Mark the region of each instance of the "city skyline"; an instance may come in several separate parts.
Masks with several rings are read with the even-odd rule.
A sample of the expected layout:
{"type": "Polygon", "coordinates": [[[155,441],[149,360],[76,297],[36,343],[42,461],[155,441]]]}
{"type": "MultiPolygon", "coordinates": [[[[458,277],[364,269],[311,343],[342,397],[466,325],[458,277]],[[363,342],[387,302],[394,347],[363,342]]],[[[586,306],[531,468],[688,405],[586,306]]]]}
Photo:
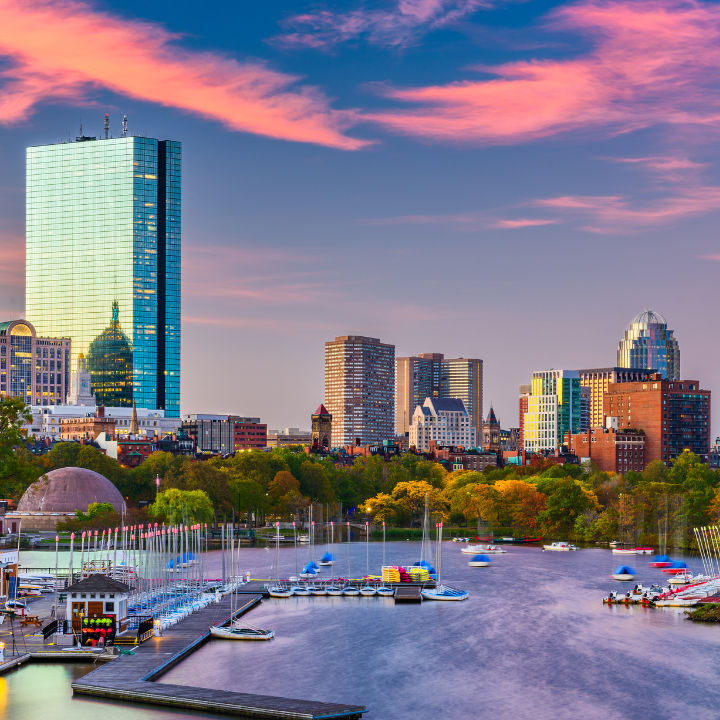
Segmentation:
{"type": "Polygon", "coordinates": [[[715,229],[720,182],[703,78],[709,70],[716,5],[609,3],[596,12],[584,2],[487,6],[435,2],[427,15],[407,13],[410,4],[377,3],[386,24],[351,1],[331,5],[326,25],[303,27],[297,2],[230,12],[222,28],[210,19],[222,7],[211,2],[202,18],[183,4],[172,10],[133,1],[54,6],[33,5],[4,1],[0,53],[13,61],[0,93],[0,158],[6,171],[0,207],[6,274],[0,293],[0,318],[20,318],[24,311],[24,148],[83,133],[100,137],[107,108],[111,135],[118,136],[125,113],[132,133],[183,141],[184,181],[183,378],[180,413],[223,412],[262,417],[272,427],[308,427],[310,414],[323,399],[323,345],[329,337],[352,334],[384,338],[401,357],[437,347],[448,357],[478,357],[484,360],[484,395],[505,428],[517,425],[517,387],[539,369],[615,367],[617,344],[632,317],[648,307],[666,316],[683,349],[682,373],[715,390],[720,374],[712,358],[719,349],[711,333],[718,252],[715,229]],[[667,72],[634,77],[638,42],[626,41],[629,28],[642,28],[642,46],[667,72]],[[30,42],[28,27],[55,27],[80,54],[77,58],[44,41],[30,42]],[[429,292],[432,269],[444,260],[448,292],[429,292]],[[336,28],[353,12],[364,30],[351,38],[336,28]],[[585,94],[581,79],[591,77],[603,92],[585,94]],[[612,101],[615,81],[623,91],[622,103],[612,101]],[[556,75],[569,79],[553,94],[556,75]],[[668,283],[667,264],[680,253],[668,283]],[[705,303],[699,303],[694,288],[704,288],[705,303]],[[529,111],[523,94],[543,112],[529,111]],[[676,101],[685,114],[670,112],[676,101]],[[464,129],[453,118],[466,117],[464,129]]]}

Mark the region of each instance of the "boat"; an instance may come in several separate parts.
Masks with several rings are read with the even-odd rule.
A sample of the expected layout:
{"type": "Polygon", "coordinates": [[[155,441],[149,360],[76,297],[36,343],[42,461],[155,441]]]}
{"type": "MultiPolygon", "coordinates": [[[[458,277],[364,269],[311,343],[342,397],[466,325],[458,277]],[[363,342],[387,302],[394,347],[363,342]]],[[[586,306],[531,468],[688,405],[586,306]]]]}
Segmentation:
{"type": "Polygon", "coordinates": [[[289,588],[293,595],[300,596],[307,596],[311,595],[311,590],[307,585],[303,584],[304,585],[294,585],[289,588]]]}
{"type": "Polygon", "coordinates": [[[224,627],[214,626],[209,629],[212,636],[222,639],[264,641],[271,640],[274,636],[276,632],[269,630],[264,630],[248,625],[233,625],[229,627],[224,627]]]}
{"type": "Polygon", "coordinates": [[[611,574],[611,578],[618,581],[630,581],[634,579],[635,575],[635,571],[630,567],[626,565],[622,565],[617,567],[613,573],[611,574]]]}
{"type": "Polygon", "coordinates": [[[650,555],[654,552],[653,548],[647,547],[637,547],[633,549],[640,555],[650,555]]]}
{"type": "MultiPolygon", "coordinates": [[[[495,537],[490,540],[491,543],[500,544],[521,544],[534,543],[541,542],[542,538],[540,537],[535,538],[531,538],[527,536],[524,536],[519,538],[511,537],[495,537]]],[[[479,542],[480,538],[476,536],[476,538],[479,542]]]]}
{"type": "Polygon", "coordinates": [[[327,586],[326,587],[326,594],[330,596],[343,596],[344,588],[340,586],[333,583],[327,586]]]}
{"type": "Polygon", "coordinates": [[[488,567],[491,563],[491,559],[486,555],[482,554],[474,555],[468,563],[468,566],[473,567],[488,567]]]}
{"type": "Polygon", "coordinates": [[[393,588],[382,585],[376,589],[376,595],[383,597],[392,597],[395,592],[393,588]]]}
{"type": "Polygon", "coordinates": [[[280,582],[279,575],[279,566],[280,558],[279,547],[280,543],[279,536],[279,522],[276,522],[276,528],[278,528],[276,536],[276,555],[274,563],[274,567],[275,577],[272,583],[267,589],[269,596],[277,598],[287,598],[292,597],[294,593],[287,586],[280,582]]]}
{"type": "Polygon", "coordinates": [[[469,537],[460,537],[456,538],[452,538],[452,542],[471,542],[471,538],[469,537]]]}
{"type": "Polygon", "coordinates": [[[335,563],[335,559],[333,555],[326,551],[319,561],[319,566],[331,566],[335,563]]]}
{"type": "Polygon", "coordinates": [[[367,584],[360,588],[360,595],[367,597],[371,596],[375,596],[377,593],[377,589],[374,585],[367,584]]]}
{"type": "Polygon", "coordinates": [[[298,544],[308,544],[310,543],[310,539],[308,534],[300,534],[297,539],[298,544]]]}
{"type": "Polygon", "coordinates": [[[465,601],[469,596],[469,592],[461,590],[441,584],[441,577],[442,555],[442,534],[443,522],[436,525],[437,531],[437,538],[436,542],[437,548],[436,554],[437,576],[437,584],[435,588],[431,589],[424,589],[420,592],[424,600],[448,601],[465,601]]]}
{"type": "Polygon", "coordinates": [[[300,577],[304,579],[315,579],[318,574],[317,570],[313,567],[313,563],[309,562],[303,569],[300,574],[300,577]]]}
{"type": "Polygon", "coordinates": [[[370,582],[369,563],[369,524],[366,520],[366,569],[365,584],[360,589],[360,595],[367,597],[376,595],[376,586],[370,582]]]}
{"type": "Polygon", "coordinates": [[[310,593],[314,596],[323,596],[328,594],[326,587],[322,586],[315,586],[314,584],[309,587],[310,593]]]}
{"type": "Polygon", "coordinates": [[[689,572],[677,574],[673,577],[668,580],[669,585],[687,585],[692,583],[693,579],[689,572]]]}
{"type": "Polygon", "coordinates": [[[659,555],[653,560],[648,563],[648,566],[654,568],[663,568],[670,567],[673,562],[669,556],[662,554],[664,555],[659,555]]]}
{"type": "Polygon", "coordinates": [[[566,542],[554,542],[549,545],[544,545],[542,550],[557,551],[575,551],[579,549],[573,544],[566,542]]]}
{"type": "Polygon", "coordinates": [[[343,590],[343,596],[360,596],[360,590],[356,587],[351,585],[347,585],[343,590]]]}
{"type": "Polygon", "coordinates": [[[637,550],[633,549],[624,549],[615,547],[611,550],[612,554],[623,555],[636,555],[641,554],[637,550]]]}
{"type": "Polygon", "coordinates": [[[497,554],[508,553],[505,549],[495,545],[486,545],[480,544],[478,545],[470,545],[461,549],[461,552],[465,554],[477,554],[481,553],[486,554],[497,554]]]}
{"type": "Polygon", "coordinates": [[[603,598],[603,604],[614,604],[618,603],[618,595],[617,591],[611,591],[609,595],[603,598]]]}
{"type": "Polygon", "coordinates": [[[677,561],[670,564],[670,565],[662,569],[662,572],[668,574],[678,574],[685,573],[689,572],[688,564],[683,561],[677,561]]]}

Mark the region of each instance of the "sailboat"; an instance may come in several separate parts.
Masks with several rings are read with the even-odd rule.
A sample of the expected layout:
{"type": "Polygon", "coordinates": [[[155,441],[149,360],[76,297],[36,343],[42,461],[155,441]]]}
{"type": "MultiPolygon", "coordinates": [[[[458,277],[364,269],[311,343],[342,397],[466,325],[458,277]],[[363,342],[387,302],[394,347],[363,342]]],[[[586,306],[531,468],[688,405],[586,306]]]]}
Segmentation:
{"type": "MultiPolygon", "coordinates": [[[[341,596],[343,593],[343,587],[335,583],[334,577],[330,577],[330,582],[325,588],[326,594],[333,596],[341,596]]],[[[331,539],[331,546],[334,545],[334,523],[330,521],[331,539]]]]}
{"type": "Polygon", "coordinates": [[[284,586],[280,581],[279,566],[280,555],[279,550],[279,536],[280,538],[279,522],[276,522],[276,546],[275,573],[276,577],[272,585],[268,588],[268,592],[271,597],[282,598],[288,598],[293,595],[293,591],[284,586]]]}
{"type": "Polygon", "coordinates": [[[466,600],[469,596],[469,592],[460,590],[441,584],[442,546],[442,535],[443,523],[437,523],[437,550],[436,554],[437,570],[437,586],[433,589],[423,589],[422,594],[423,598],[429,600],[454,601],[459,601],[466,600]]]}
{"type": "MultiPolygon", "coordinates": [[[[376,589],[377,595],[384,597],[392,597],[394,594],[394,589],[385,585],[384,571],[381,586],[376,589]]],[[[386,562],[385,550],[386,530],[386,525],[383,520],[383,557],[382,568],[385,568],[386,562]]]]}
{"type": "MultiPolygon", "coordinates": [[[[210,632],[212,636],[223,639],[238,640],[249,640],[264,641],[272,639],[276,633],[271,630],[264,630],[255,626],[243,623],[239,620],[231,620],[228,626],[210,626],[210,632]]],[[[234,539],[231,538],[231,574],[233,578],[233,588],[231,592],[231,618],[235,615],[236,603],[238,580],[235,564],[234,543],[234,539]]],[[[238,553],[240,541],[238,538],[238,553]]]]}
{"type": "Polygon", "coordinates": [[[367,597],[376,595],[377,591],[376,587],[370,583],[369,576],[369,525],[366,520],[366,581],[364,586],[360,590],[360,594],[367,597]]]}
{"type": "Polygon", "coordinates": [[[421,557],[419,561],[414,563],[413,566],[416,567],[425,568],[430,577],[436,577],[436,571],[429,561],[430,554],[429,519],[429,507],[428,496],[426,492],[425,499],[425,505],[423,525],[423,536],[421,546],[421,557]]]}
{"type": "Polygon", "coordinates": [[[300,596],[308,596],[312,593],[305,583],[302,584],[297,581],[298,571],[297,541],[296,525],[293,521],[294,546],[295,552],[295,577],[290,579],[296,583],[290,587],[290,591],[295,595],[300,596]]]}
{"type": "Polygon", "coordinates": [[[348,521],[347,525],[348,539],[348,582],[347,586],[343,589],[343,595],[348,596],[358,596],[360,593],[359,589],[351,584],[350,559],[350,549],[351,545],[350,540],[350,524],[348,521]]]}

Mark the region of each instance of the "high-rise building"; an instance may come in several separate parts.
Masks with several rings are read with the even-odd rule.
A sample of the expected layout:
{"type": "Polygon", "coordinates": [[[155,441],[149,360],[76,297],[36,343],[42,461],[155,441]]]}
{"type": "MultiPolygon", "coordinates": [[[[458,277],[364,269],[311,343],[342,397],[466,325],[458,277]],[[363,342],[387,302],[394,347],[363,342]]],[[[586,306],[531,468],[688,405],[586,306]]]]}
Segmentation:
{"type": "Polygon", "coordinates": [[[605,427],[604,395],[610,384],[644,381],[656,373],[655,369],[632,369],[617,367],[608,367],[579,370],[580,386],[590,389],[589,428],[605,427]]]}
{"type": "Polygon", "coordinates": [[[645,310],[634,318],[619,345],[617,353],[617,365],[622,368],[629,368],[652,369],[661,374],[664,379],[677,380],[680,376],[680,354],[678,342],[674,336],[673,331],[668,329],[667,322],[663,316],[651,310],[645,310]]]}
{"type": "Polygon", "coordinates": [[[332,446],[336,447],[359,444],[363,446],[380,443],[394,437],[395,346],[381,343],[379,339],[361,336],[340,336],[325,344],[325,406],[332,417],[332,446]]]}
{"type": "Polygon", "coordinates": [[[182,428],[194,442],[198,453],[211,454],[231,454],[240,449],[264,448],[267,444],[267,424],[260,424],[260,418],[253,418],[230,415],[202,414],[183,415],[182,428]]]}
{"type": "Polygon", "coordinates": [[[528,411],[528,404],[531,393],[532,384],[523,384],[519,386],[519,417],[518,442],[520,449],[524,449],[524,431],[525,415],[528,411]]]}
{"type": "Polygon", "coordinates": [[[565,435],[569,432],[576,435],[581,430],[581,391],[578,371],[551,370],[533,373],[531,394],[528,398],[528,409],[524,417],[524,449],[529,453],[544,451],[554,451],[563,445],[565,435]]]}
{"type": "Polygon", "coordinates": [[[449,399],[454,398],[462,400],[471,417],[473,426],[475,430],[475,436],[478,440],[482,437],[483,405],[483,361],[479,359],[472,359],[458,358],[456,359],[443,359],[441,366],[441,398],[449,399]]]}
{"type": "Polygon", "coordinates": [[[635,382],[610,385],[605,398],[606,416],[616,418],[618,431],[632,432],[638,430],[645,432],[645,460],[647,464],[659,460],[668,465],[687,448],[698,455],[705,464],[709,461],[710,433],[710,411],[711,391],[701,390],[698,380],[665,381],[659,373],[646,382],[635,382]]]}
{"type": "Polygon", "coordinates": [[[126,135],[105,140],[82,136],[71,142],[27,148],[26,242],[26,314],[35,321],[39,333],[64,335],[72,339],[73,362],[84,353],[98,403],[164,409],[168,417],[179,417],[180,383],[180,347],[181,143],[126,135]]]}
{"type": "Polygon", "coordinates": [[[435,398],[440,397],[441,387],[441,363],[444,358],[444,354],[434,353],[422,353],[416,356],[396,358],[395,423],[396,432],[401,435],[407,433],[416,407],[423,404],[427,397],[435,398]]]}
{"type": "Polygon", "coordinates": [[[476,445],[477,439],[470,415],[461,399],[439,399],[427,398],[422,406],[418,405],[415,410],[409,432],[409,443],[419,451],[424,452],[430,449],[430,443],[435,442],[438,446],[459,447],[469,448],[476,445]]]}
{"type": "Polygon", "coordinates": [[[481,427],[483,419],[483,361],[479,359],[446,359],[442,353],[422,353],[416,356],[396,358],[396,432],[401,435],[408,432],[416,406],[423,405],[426,398],[461,398],[471,416],[478,440],[481,438],[481,427]]]}
{"type": "Polygon", "coordinates": [[[62,405],[69,386],[70,371],[71,342],[68,338],[54,337],[38,337],[34,326],[26,320],[17,320],[0,323],[0,398],[9,397],[21,398],[29,405],[62,405]]]}

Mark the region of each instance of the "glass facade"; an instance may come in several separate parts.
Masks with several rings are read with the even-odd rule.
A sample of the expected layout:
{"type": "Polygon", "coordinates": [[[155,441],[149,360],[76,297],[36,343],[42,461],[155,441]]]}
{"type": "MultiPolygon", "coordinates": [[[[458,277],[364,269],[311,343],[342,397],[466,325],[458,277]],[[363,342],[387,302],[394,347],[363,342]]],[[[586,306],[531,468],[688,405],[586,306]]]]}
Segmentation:
{"type": "Polygon", "coordinates": [[[441,364],[441,398],[454,398],[461,399],[472,419],[476,438],[482,438],[483,404],[483,361],[479,359],[459,359],[442,359],[441,364]]]}
{"type": "MultiPolygon", "coordinates": [[[[26,251],[26,314],[41,335],[71,337],[73,364],[81,352],[89,356],[92,342],[96,351],[108,351],[108,331],[121,329],[128,342],[119,363],[131,373],[131,393],[121,391],[118,404],[136,404],[140,407],[165,410],[168,417],[179,417],[180,347],[181,143],[132,136],[110,139],[83,138],[73,142],[27,148],[26,251]]],[[[91,381],[99,402],[108,391],[107,370],[109,359],[105,357],[91,381]]]]}
{"type": "Polygon", "coordinates": [[[581,431],[582,410],[581,389],[578,371],[552,370],[533,373],[531,395],[527,398],[528,409],[524,416],[524,447],[527,452],[553,451],[564,444],[564,437],[569,432],[575,434],[581,431]]]}
{"type": "Polygon", "coordinates": [[[679,345],[672,331],[667,329],[667,322],[663,316],[651,310],[646,310],[634,318],[619,345],[617,356],[619,368],[631,368],[652,369],[662,374],[663,379],[676,380],[680,379],[680,356],[679,345]]]}

